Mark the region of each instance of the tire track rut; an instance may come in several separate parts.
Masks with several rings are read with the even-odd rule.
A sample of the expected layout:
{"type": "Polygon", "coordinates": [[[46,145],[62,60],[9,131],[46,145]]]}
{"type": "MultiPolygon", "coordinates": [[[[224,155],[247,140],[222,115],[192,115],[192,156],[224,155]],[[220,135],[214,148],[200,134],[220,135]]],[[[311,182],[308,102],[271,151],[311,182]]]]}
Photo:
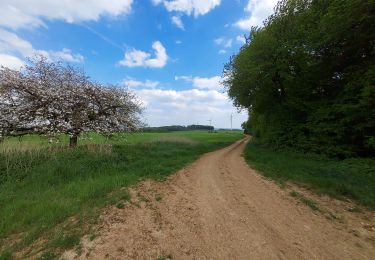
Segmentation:
{"type": "Polygon", "coordinates": [[[272,182],[264,178],[248,167],[242,156],[243,150],[249,139],[245,138],[226,148],[206,154],[198,160],[177,173],[164,182],[146,181],[131,190],[132,202],[127,204],[124,209],[109,207],[103,213],[98,228],[100,235],[93,242],[84,237],[80,256],[71,250],[62,256],[67,259],[77,258],[82,259],[155,259],[159,257],[178,259],[373,259],[375,252],[374,241],[355,236],[350,232],[350,227],[343,227],[293,200],[288,193],[272,182]]]}

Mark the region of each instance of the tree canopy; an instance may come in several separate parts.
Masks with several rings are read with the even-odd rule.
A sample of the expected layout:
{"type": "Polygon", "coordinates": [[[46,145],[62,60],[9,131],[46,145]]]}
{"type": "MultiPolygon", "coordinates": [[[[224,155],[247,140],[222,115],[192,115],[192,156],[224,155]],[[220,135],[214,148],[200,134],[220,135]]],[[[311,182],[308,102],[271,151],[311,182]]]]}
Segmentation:
{"type": "Polygon", "coordinates": [[[16,136],[31,133],[53,136],[65,133],[70,135],[70,145],[75,147],[79,134],[91,131],[106,134],[121,131],[133,131],[142,125],[139,117],[142,111],[141,105],[133,94],[127,90],[116,86],[100,84],[92,81],[83,71],[63,63],[48,61],[44,56],[34,58],[21,72],[2,67],[0,71],[0,137],[11,135],[16,136]]]}
{"type": "Polygon", "coordinates": [[[340,157],[357,156],[374,156],[375,146],[375,0],[283,0],[278,3],[274,14],[269,17],[261,28],[256,27],[252,28],[245,44],[237,55],[233,56],[224,69],[224,83],[235,105],[249,110],[249,121],[243,124],[259,142],[278,147],[292,147],[305,151],[310,151],[340,157]]]}

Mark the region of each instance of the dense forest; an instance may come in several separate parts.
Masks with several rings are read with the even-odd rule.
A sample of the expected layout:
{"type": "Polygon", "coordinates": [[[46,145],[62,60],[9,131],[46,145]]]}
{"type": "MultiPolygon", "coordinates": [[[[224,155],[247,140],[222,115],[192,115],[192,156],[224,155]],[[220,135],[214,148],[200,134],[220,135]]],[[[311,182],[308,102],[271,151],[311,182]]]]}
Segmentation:
{"type": "Polygon", "coordinates": [[[374,156],[375,151],[375,0],[283,0],[278,3],[274,14],[265,21],[263,27],[253,27],[244,46],[225,66],[224,71],[225,84],[235,105],[249,110],[249,120],[244,123],[244,128],[253,135],[257,142],[277,148],[291,147],[306,152],[314,152],[340,158],[356,156],[374,156]]]}

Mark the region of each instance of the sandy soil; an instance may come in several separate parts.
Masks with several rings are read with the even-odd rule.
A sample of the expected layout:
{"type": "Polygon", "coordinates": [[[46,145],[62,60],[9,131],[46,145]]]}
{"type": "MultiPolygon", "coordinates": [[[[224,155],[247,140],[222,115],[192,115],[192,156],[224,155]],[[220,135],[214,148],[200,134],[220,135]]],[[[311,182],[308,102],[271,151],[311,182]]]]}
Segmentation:
{"type": "MultiPolygon", "coordinates": [[[[79,254],[75,251],[64,252],[63,258],[96,259],[269,259],[375,259],[374,212],[358,213],[347,212],[347,208],[352,204],[337,202],[327,198],[315,198],[323,207],[321,211],[315,211],[289,195],[290,188],[281,188],[273,182],[264,178],[248,167],[241,155],[248,139],[246,138],[228,147],[205,155],[199,160],[180,171],[164,182],[146,181],[131,190],[132,201],[123,208],[109,207],[102,214],[100,223],[97,229],[99,236],[92,241],[83,237],[79,254]],[[326,206],[332,204],[333,208],[326,206]]],[[[302,191],[305,197],[310,191],[302,191]]]]}

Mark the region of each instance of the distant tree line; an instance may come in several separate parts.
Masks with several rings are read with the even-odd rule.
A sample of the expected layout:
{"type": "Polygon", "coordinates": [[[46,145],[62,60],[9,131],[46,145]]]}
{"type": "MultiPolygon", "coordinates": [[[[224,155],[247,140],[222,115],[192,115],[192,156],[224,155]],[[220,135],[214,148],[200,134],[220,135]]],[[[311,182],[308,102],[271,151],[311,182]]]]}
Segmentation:
{"type": "Polygon", "coordinates": [[[247,131],[251,133],[258,142],[277,147],[293,147],[300,150],[321,153],[341,158],[353,156],[375,156],[375,0],[284,0],[278,3],[274,14],[267,19],[262,28],[253,27],[245,44],[237,55],[233,56],[225,66],[223,76],[229,95],[237,107],[249,109],[249,120],[242,125],[247,131]]]}
{"type": "Polygon", "coordinates": [[[213,131],[214,129],[214,127],[213,126],[203,125],[190,125],[186,126],[176,125],[171,125],[173,126],[169,126],[151,127],[145,127],[140,130],[143,132],[163,132],[182,131],[202,130],[209,131],[213,131]]]}
{"type": "Polygon", "coordinates": [[[133,94],[127,90],[114,85],[105,85],[94,82],[81,70],[63,63],[49,61],[42,55],[30,60],[23,70],[18,71],[3,67],[0,70],[0,139],[9,136],[18,136],[28,134],[37,134],[51,136],[66,134],[70,135],[70,146],[75,147],[80,134],[86,132],[97,132],[102,134],[109,135],[115,132],[133,131],[142,126],[140,118],[142,107],[133,94]]]}

